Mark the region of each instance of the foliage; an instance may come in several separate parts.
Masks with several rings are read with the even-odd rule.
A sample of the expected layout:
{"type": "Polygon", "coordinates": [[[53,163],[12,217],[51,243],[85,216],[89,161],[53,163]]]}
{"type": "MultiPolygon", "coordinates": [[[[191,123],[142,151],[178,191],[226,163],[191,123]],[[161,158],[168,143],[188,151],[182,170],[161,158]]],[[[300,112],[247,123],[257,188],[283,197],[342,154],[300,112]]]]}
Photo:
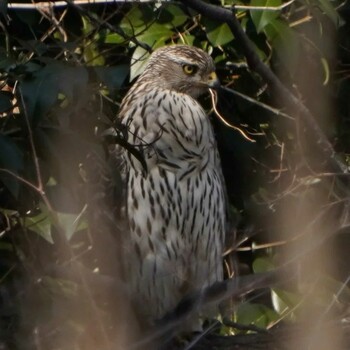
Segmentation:
{"type": "MultiPolygon", "coordinates": [[[[114,122],[119,103],[130,85],[142,70],[151,51],[164,45],[182,43],[198,46],[209,52],[215,60],[219,77],[223,84],[253,98],[253,102],[226,90],[219,93],[219,109],[228,121],[241,126],[257,140],[254,145],[213,118],[213,124],[217,135],[231,207],[242,242],[251,242],[238,247],[240,261],[252,271],[261,272],[279,264],[281,250],[273,248],[275,241],[292,241],[291,237],[313,238],[306,228],[318,230],[338,220],[333,232],[343,230],[340,239],[347,241],[348,218],[343,206],[348,196],[344,184],[322,167],[322,156],[309,141],[308,131],[296,115],[286,118],[278,114],[278,109],[284,110],[283,101],[276,101],[262,79],[249,69],[239,44],[226,23],[205,18],[182,3],[112,4],[81,6],[70,5],[66,8],[22,10],[0,7],[1,25],[5,29],[0,35],[0,219],[1,231],[0,292],[7,306],[1,314],[1,324],[10,324],[4,338],[10,349],[38,348],[31,334],[33,329],[40,329],[44,348],[55,349],[71,343],[73,349],[85,349],[81,337],[90,340],[88,316],[80,313],[82,309],[91,311],[109,325],[113,323],[108,306],[98,302],[97,311],[93,309],[82,281],[68,278],[59,267],[77,260],[89,269],[114,277],[110,261],[117,258],[118,233],[123,229],[116,213],[120,210],[120,197],[123,190],[120,176],[107,156],[109,147],[102,133],[110,127],[119,128],[114,122]],[[26,289],[25,297],[18,292],[11,302],[7,294],[17,288],[26,289]],[[50,307],[57,299],[68,309],[64,312],[50,307]],[[49,339],[47,335],[57,327],[60,333],[49,339]],[[28,317],[24,323],[18,322],[19,312],[28,317]],[[286,210],[296,217],[282,220],[286,210]],[[68,306],[80,302],[79,313],[68,306]],[[108,201],[105,208],[101,203],[101,195],[108,201]],[[266,109],[263,104],[271,104],[275,109],[266,109]],[[66,343],[62,345],[58,340],[66,337],[66,343]],[[61,320],[69,321],[58,327],[61,320]]],[[[263,62],[279,75],[287,87],[301,98],[313,113],[346,167],[349,163],[349,83],[347,67],[350,59],[349,22],[340,15],[350,10],[347,4],[337,11],[338,2],[325,0],[291,2],[286,7],[281,0],[254,0],[243,2],[223,0],[221,6],[228,7],[236,5],[236,15],[263,62]],[[332,40],[335,35],[339,36],[337,44],[332,40]]],[[[267,291],[273,296],[256,294],[231,314],[234,321],[268,327],[282,318],[295,319],[294,308],[303,303],[297,291],[275,290],[267,291]]],[[[338,292],[349,266],[345,263],[333,283],[329,283],[324,298],[338,292]]],[[[120,129],[117,142],[122,143],[124,130],[120,129]]],[[[328,235],[327,242],[334,243],[328,235]]]]}

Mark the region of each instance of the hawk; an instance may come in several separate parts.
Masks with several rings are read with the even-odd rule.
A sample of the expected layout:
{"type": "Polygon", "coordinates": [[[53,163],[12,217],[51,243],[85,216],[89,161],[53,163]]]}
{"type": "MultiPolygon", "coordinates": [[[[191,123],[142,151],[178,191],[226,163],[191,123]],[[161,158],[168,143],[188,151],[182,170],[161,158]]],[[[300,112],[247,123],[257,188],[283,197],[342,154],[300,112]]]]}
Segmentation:
{"type": "MultiPolygon", "coordinates": [[[[123,249],[125,253],[126,271],[130,286],[131,296],[143,321],[152,324],[174,308],[183,297],[223,279],[222,256],[225,231],[225,204],[224,185],[217,148],[212,127],[208,117],[196,99],[211,87],[216,87],[218,82],[212,58],[201,49],[184,45],[174,45],[158,49],[151,56],[143,72],[122,101],[119,116],[120,120],[128,129],[127,141],[140,151],[144,159],[144,164],[125,149],[123,155],[127,179],[127,214],[130,231],[124,242],[123,249]]],[[[195,316],[195,322],[199,324],[199,318],[209,316],[205,312],[195,316]]]]}

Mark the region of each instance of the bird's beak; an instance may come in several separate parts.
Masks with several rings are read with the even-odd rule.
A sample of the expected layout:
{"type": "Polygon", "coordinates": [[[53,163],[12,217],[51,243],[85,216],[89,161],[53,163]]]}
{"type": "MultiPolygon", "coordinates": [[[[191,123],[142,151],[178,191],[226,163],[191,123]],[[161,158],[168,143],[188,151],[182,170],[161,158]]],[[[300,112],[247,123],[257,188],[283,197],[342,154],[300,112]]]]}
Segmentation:
{"type": "Polygon", "coordinates": [[[209,88],[211,88],[215,89],[220,87],[220,82],[215,72],[211,72],[208,77],[208,84],[209,88]]]}

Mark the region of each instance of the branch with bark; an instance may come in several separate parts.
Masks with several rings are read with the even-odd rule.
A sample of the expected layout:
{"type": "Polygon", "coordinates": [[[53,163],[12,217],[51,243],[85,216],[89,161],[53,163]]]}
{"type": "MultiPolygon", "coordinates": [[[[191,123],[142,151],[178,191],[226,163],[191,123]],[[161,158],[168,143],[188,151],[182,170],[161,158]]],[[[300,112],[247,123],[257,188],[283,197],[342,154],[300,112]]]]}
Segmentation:
{"type": "Polygon", "coordinates": [[[243,29],[240,23],[235,16],[234,9],[231,11],[225,8],[207,3],[200,0],[180,0],[184,5],[191,8],[207,18],[225,23],[228,25],[246,58],[249,68],[253,71],[259,74],[268,85],[271,91],[284,106],[300,117],[312,132],[313,142],[324,155],[326,166],[328,170],[338,173],[346,173],[347,169],[346,165],[336,158],[336,153],[332,145],[320,127],[316,119],[304,103],[288,89],[268,66],[261,61],[253,45],[243,29]]]}

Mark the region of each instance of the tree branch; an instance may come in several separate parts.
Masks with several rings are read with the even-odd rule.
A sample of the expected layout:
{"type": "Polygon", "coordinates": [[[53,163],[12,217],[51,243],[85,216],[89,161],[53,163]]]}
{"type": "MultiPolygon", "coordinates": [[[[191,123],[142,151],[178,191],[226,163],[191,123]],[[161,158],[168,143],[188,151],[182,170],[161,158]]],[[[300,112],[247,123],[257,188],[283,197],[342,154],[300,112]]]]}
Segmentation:
{"type": "Polygon", "coordinates": [[[277,76],[273,73],[269,67],[262,62],[257,54],[253,45],[243,30],[239,22],[232,11],[219,6],[212,5],[199,0],[179,0],[186,6],[190,7],[198,12],[208,18],[226,23],[230,28],[235,38],[239,44],[246,58],[249,68],[259,74],[266,82],[276,95],[286,107],[291,108],[296,114],[300,115],[308,127],[312,132],[315,144],[325,156],[327,167],[337,172],[343,173],[347,172],[347,167],[336,158],[336,154],[331,144],[321,129],[313,115],[300,99],[293,94],[288,88],[284,86],[277,76]]]}

